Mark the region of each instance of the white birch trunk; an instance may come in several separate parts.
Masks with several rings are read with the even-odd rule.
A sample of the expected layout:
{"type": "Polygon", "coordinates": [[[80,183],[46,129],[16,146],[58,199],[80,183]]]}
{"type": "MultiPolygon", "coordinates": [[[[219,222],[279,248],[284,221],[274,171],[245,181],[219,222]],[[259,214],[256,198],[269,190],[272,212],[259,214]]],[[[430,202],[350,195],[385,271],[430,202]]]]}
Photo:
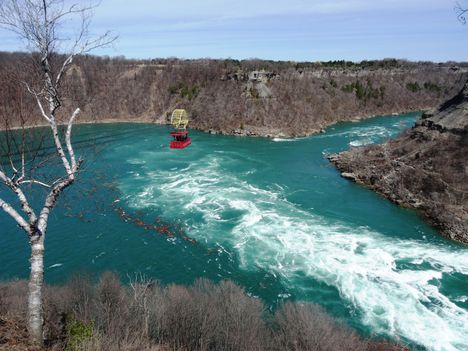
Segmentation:
{"type": "Polygon", "coordinates": [[[31,265],[29,285],[28,314],[28,321],[30,338],[36,343],[41,345],[43,338],[43,324],[42,301],[43,271],[44,241],[44,237],[42,235],[31,238],[31,254],[30,261],[31,265]]]}

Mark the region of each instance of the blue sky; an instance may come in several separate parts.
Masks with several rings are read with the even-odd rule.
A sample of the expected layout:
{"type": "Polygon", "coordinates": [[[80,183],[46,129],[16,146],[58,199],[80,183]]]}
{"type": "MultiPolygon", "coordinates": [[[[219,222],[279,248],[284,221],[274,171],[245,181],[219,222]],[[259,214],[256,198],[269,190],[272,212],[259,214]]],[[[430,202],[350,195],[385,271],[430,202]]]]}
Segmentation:
{"type": "MultiPolygon", "coordinates": [[[[454,10],[455,1],[449,0],[289,0],[238,0],[234,1],[212,0],[185,1],[179,0],[162,1],[158,0],[103,0],[93,19],[92,31],[97,33],[110,29],[120,37],[112,48],[101,50],[95,54],[122,55],[131,58],[177,57],[186,58],[258,58],[278,60],[311,61],[344,59],[348,60],[379,59],[391,57],[418,60],[445,61],[449,60],[468,61],[468,26],[458,22],[454,10]]],[[[25,46],[11,34],[0,30],[0,50],[22,50],[25,46]]],[[[462,4],[468,5],[468,0],[461,0],[462,4]]]]}

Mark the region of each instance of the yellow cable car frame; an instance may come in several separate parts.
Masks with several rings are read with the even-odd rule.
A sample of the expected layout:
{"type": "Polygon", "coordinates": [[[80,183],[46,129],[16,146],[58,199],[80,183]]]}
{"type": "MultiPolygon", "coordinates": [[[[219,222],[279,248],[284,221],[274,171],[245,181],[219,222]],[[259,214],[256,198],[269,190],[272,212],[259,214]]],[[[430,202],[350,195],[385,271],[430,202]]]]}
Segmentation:
{"type": "Polygon", "coordinates": [[[181,129],[185,130],[186,129],[189,122],[188,114],[187,113],[185,109],[175,109],[172,114],[171,118],[171,122],[172,126],[176,129],[181,129]]]}

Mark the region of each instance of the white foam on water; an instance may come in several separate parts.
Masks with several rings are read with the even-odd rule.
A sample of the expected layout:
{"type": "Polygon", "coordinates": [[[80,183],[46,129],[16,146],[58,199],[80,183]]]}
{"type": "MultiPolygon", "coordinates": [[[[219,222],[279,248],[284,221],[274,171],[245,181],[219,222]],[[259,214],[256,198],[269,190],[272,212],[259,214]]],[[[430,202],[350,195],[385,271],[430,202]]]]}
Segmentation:
{"type": "Polygon", "coordinates": [[[277,142],[292,142],[302,140],[306,138],[307,137],[291,138],[285,138],[276,137],[272,138],[272,141],[277,142]]]}
{"type": "Polygon", "coordinates": [[[350,146],[357,147],[367,145],[372,143],[374,142],[370,139],[366,138],[367,139],[354,140],[349,143],[350,146]]]}
{"type": "Polygon", "coordinates": [[[294,139],[282,138],[276,137],[272,139],[272,141],[277,142],[287,142],[294,141],[294,139]]]}
{"type": "Polygon", "coordinates": [[[188,234],[197,240],[230,248],[237,254],[242,269],[249,270],[264,269],[280,277],[283,283],[294,289],[313,290],[304,281],[304,274],[338,289],[341,297],[359,310],[363,324],[371,327],[374,332],[411,341],[434,351],[468,350],[468,312],[442,293],[440,288],[442,275],[457,272],[468,276],[468,253],[461,248],[457,249],[423,241],[405,240],[389,237],[365,227],[358,227],[332,221],[301,209],[284,198],[280,188],[265,190],[248,183],[223,170],[221,166],[222,159],[206,156],[183,171],[161,172],[151,172],[146,175],[147,183],[136,189],[127,189],[134,194],[127,197],[129,204],[137,208],[157,207],[166,217],[187,219],[188,234]],[[417,265],[417,269],[402,269],[397,267],[397,263],[402,261],[417,265]],[[230,230],[226,231],[226,224],[230,225],[230,230]]]}
{"type": "Polygon", "coordinates": [[[352,127],[346,130],[339,132],[335,132],[331,131],[330,133],[321,134],[315,137],[323,138],[327,138],[341,136],[347,137],[354,140],[356,139],[361,140],[368,140],[371,142],[373,142],[393,136],[395,132],[392,130],[383,126],[361,126],[352,127]]]}
{"type": "Polygon", "coordinates": [[[63,266],[63,264],[61,263],[56,263],[58,264],[53,264],[48,267],[49,269],[53,268],[57,268],[63,266]]]}
{"type": "Polygon", "coordinates": [[[127,159],[127,162],[133,165],[141,165],[146,163],[145,161],[137,158],[138,159],[127,159]]]}

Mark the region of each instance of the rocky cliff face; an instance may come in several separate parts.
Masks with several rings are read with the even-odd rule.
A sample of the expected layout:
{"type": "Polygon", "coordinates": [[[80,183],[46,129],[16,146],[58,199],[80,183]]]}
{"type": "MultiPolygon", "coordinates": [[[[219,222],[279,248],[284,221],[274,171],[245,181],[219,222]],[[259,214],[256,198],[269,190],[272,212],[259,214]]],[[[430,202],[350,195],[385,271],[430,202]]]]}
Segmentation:
{"type": "Polygon", "coordinates": [[[396,139],[383,144],[357,148],[335,155],[330,156],[330,160],[338,167],[342,175],[374,190],[400,205],[418,209],[445,237],[468,244],[468,81],[459,93],[433,110],[424,114],[414,127],[408,130],[396,139]]]}

